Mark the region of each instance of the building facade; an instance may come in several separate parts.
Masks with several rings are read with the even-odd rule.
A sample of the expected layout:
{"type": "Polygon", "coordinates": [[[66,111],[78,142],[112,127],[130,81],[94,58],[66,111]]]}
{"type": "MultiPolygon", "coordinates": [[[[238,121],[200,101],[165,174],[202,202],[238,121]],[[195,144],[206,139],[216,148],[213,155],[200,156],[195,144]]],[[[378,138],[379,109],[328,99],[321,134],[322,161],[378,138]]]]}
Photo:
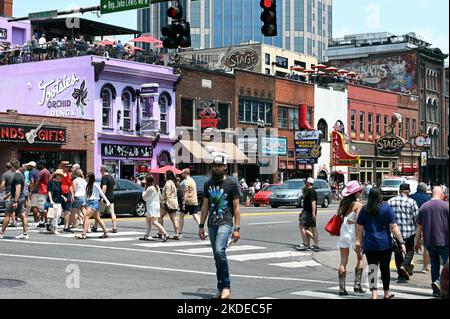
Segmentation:
{"type": "Polygon", "coordinates": [[[27,40],[31,39],[31,26],[29,21],[13,22],[8,22],[6,18],[2,18],[0,15],[0,44],[7,44],[13,47],[17,46],[21,46],[25,44],[27,40]]]}
{"type": "MultiPolygon", "coordinates": [[[[332,39],[332,0],[277,0],[277,17],[278,35],[274,37],[264,37],[261,32],[262,24],[260,18],[261,13],[260,0],[203,0],[197,1],[183,0],[182,3],[187,21],[191,22],[192,47],[198,49],[224,47],[236,45],[252,40],[308,55],[316,56],[320,62],[326,59],[326,52],[328,45],[328,39],[332,39]]],[[[161,28],[168,24],[167,10],[171,3],[160,3],[138,11],[138,29],[144,33],[149,33],[158,38],[161,36],[161,28]]]]}

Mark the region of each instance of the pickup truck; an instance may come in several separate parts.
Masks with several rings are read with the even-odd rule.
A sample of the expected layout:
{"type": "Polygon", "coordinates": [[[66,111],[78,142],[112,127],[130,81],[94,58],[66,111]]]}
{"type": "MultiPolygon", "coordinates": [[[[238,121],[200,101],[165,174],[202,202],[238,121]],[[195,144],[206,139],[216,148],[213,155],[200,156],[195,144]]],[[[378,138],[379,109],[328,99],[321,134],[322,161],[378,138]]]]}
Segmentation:
{"type": "Polygon", "coordinates": [[[398,195],[400,189],[400,185],[404,183],[410,184],[411,191],[411,195],[417,191],[418,182],[416,180],[408,178],[402,177],[385,177],[381,185],[382,195],[383,201],[386,201],[398,195]]]}

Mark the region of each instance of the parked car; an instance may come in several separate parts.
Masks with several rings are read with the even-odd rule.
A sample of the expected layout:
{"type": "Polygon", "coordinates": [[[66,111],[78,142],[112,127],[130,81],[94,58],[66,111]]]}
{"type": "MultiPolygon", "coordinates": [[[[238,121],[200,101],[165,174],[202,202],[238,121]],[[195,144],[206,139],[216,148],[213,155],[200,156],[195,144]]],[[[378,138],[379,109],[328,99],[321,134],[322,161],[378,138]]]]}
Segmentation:
{"type": "MultiPolygon", "coordinates": [[[[269,201],[272,208],[277,208],[280,206],[294,206],[298,208],[303,208],[303,194],[302,190],[305,184],[305,179],[297,179],[295,180],[288,180],[276,190],[273,193],[269,198],[269,201]]],[[[325,208],[328,207],[331,202],[332,197],[331,188],[325,180],[320,179],[316,179],[313,186],[316,191],[317,195],[317,203],[325,208]]]]}
{"type": "MultiPolygon", "coordinates": [[[[139,217],[145,216],[146,212],[146,206],[144,201],[142,197],[143,188],[135,183],[125,179],[117,179],[115,188],[114,193],[114,210],[117,215],[128,214],[133,214],[139,217]]],[[[100,178],[95,181],[100,185],[100,178]]]]}
{"type": "Polygon", "coordinates": [[[272,184],[264,187],[255,195],[253,200],[254,204],[255,207],[259,207],[261,205],[269,205],[270,203],[269,198],[272,193],[279,188],[282,184],[272,184]]]}
{"type": "MultiPolygon", "coordinates": [[[[196,183],[197,189],[197,193],[199,205],[199,209],[201,209],[203,203],[204,195],[204,186],[206,182],[210,179],[210,176],[208,175],[196,175],[192,176],[191,176],[194,180],[196,183]]],[[[228,178],[230,178],[238,182],[236,177],[232,176],[228,176],[228,178]]],[[[242,194],[240,191],[240,195],[242,199],[242,194]]]]}

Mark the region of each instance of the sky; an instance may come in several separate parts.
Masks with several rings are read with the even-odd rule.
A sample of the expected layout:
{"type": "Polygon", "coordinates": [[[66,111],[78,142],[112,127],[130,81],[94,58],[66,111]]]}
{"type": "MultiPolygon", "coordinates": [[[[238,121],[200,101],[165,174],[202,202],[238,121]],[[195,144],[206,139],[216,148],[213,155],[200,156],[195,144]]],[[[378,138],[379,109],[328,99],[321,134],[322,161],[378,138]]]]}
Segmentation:
{"type": "MultiPolygon", "coordinates": [[[[388,32],[399,35],[414,32],[422,36],[425,41],[432,43],[434,47],[438,47],[445,53],[449,53],[449,0],[333,0],[333,37],[340,37],[347,34],[377,32],[388,32]]],[[[38,1],[20,0],[14,0],[14,13],[15,17],[25,16],[29,13],[57,9],[61,11],[79,7],[88,7],[98,5],[101,0],[42,0],[38,1]]],[[[137,11],[126,11],[124,12],[103,15],[100,19],[93,13],[85,13],[84,17],[90,19],[97,20],[107,23],[114,24],[133,29],[137,29],[137,11]]],[[[128,41],[131,37],[120,37],[128,41]]]]}

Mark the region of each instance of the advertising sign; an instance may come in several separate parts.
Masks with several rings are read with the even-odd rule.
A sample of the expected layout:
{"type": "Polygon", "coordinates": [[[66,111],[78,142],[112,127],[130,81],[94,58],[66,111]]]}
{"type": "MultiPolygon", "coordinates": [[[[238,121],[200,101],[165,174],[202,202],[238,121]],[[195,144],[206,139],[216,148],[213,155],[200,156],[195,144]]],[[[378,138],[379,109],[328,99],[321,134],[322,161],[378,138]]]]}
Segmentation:
{"type": "Polygon", "coordinates": [[[242,49],[240,50],[234,50],[229,53],[225,58],[223,62],[225,66],[231,69],[238,68],[242,69],[247,70],[253,69],[258,62],[259,58],[258,53],[252,49],[242,49]]]}
{"type": "Polygon", "coordinates": [[[421,152],[421,167],[425,167],[427,166],[427,162],[428,158],[427,152],[421,152]]]}
{"type": "Polygon", "coordinates": [[[265,155],[269,155],[286,156],[287,154],[287,138],[282,137],[278,138],[270,137],[261,137],[261,142],[262,154],[265,155]]]}
{"type": "Polygon", "coordinates": [[[405,143],[402,138],[401,138],[397,136],[391,135],[389,136],[385,136],[378,139],[377,138],[376,144],[376,148],[379,155],[386,156],[399,156],[404,148],[405,147],[405,143]]]}
{"type": "Polygon", "coordinates": [[[344,137],[342,133],[333,130],[332,135],[332,161],[331,166],[352,166],[358,164],[360,161],[360,155],[352,155],[347,153],[344,146],[344,137]]]}
{"type": "Polygon", "coordinates": [[[0,39],[7,39],[7,29],[1,28],[0,29],[0,39]]]}
{"type": "Polygon", "coordinates": [[[321,148],[320,144],[321,140],[321,131],[296,131],[295,136],[295,146],[296,152],[297,164],[318,164],[318,159],[321,155],[321,148]]]}
{"type": "Polygon", "coordinates": [[[102,156],[114,157],[133,158],[137,157],[140,158],[146,158],[151,159],[153,156],[153,146],[135,146],[127,145],[105,144],[101,144],[101,152],[102,156]]]}
{"type": "Polygon", "coordinates": [[[0,123],[0,142],[26,143],[29,144],[46,144],[61,145],[66,144],[67,136],[66,128],[53,126],[46,126],[44,121],[39,124],[34,125],[32,124],[4,123],[0,123]]]}
{"type": "Polygon", "coordinates": [[[250,154],[256,154],[258,151],[258,139],[256,138],[238,138],[238,147],[243,153],[250,154]]]}
{"type": "Polygon", "coordinates": [[[200,105],[198,115],[199,120],[200,118],[201,125],[201,129],[212,128],[217,129],[219,124],[220,118],[220,112],[219,114],[217,103],[214,101],[208,101],[202,100],[201,102],[200,100],[200,105]]]}

